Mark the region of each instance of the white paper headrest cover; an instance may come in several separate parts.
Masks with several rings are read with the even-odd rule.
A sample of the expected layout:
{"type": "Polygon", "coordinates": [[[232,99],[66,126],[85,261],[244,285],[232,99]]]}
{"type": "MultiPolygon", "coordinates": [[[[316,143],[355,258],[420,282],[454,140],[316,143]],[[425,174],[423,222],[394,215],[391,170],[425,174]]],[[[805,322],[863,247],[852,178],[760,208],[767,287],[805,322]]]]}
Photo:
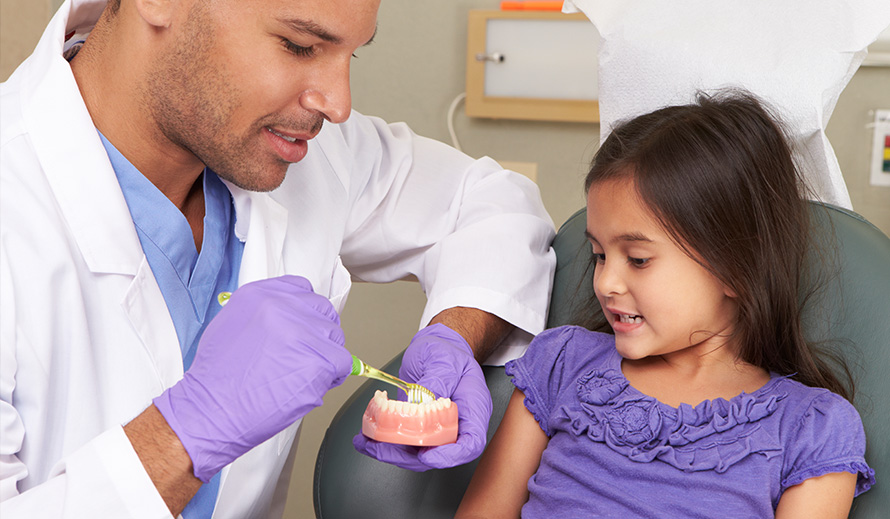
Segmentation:
{"type": "Polygon", "coordinates": [[[692,103],[697,92],[729,87],[742,87],[761,97],[780,113],[795,138],[799,164],[816,195],[825,201],[848,208],[852,205],[835,155],[824,131],[839,96],[866,55],[866,48],[890,22],[890,0],[565,0],[564,12],[582,11],[595,25],[601,37],[599,56],[599,94],[602,142],[617,122],[670,105],[692,103]]]}

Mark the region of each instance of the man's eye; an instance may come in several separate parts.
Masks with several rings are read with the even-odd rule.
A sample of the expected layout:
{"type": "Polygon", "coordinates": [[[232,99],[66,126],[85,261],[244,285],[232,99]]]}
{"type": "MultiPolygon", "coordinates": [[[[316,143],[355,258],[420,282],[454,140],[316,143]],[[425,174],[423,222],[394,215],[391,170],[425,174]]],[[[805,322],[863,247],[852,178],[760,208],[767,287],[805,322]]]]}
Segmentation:
{"type": "Polygon", "coordinates": [[[643,267],[647,264],[650,259],[651,258],[638,258],[628,257],[628,262],[634,266],[635,267],[643,267]]]}
{"type": "Polygon", "coordinates": [[[315,53],[314,47],[306,47],[298,45],[286,39],[282,39],[283,44],[288,51],[297,56],[302,57],[312,57],[315,53]]]}

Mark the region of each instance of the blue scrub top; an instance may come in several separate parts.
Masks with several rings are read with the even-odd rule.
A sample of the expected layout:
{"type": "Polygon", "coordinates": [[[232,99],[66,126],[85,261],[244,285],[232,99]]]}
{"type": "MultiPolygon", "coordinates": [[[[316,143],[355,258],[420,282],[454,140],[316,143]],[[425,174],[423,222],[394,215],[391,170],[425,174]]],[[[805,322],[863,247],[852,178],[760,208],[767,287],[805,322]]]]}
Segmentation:
{"type": "Polygon", "coordinates": [[[191,227],[182,212],[145,177],[100,133],[102,141],[107,151],[132,217],[144,252],[167,305],[178,336],[185,370],[191,365],[201,335],[206,326],[221,308],[216,297],[222,291],[235,291],[244,244],[234,234],[234,210],[231,195],[217,175],[206,167],[203,174],[203,182],[205,209],[203,243],[199,254],[195,245],[191,227]]]}
{"type": "MultiPolygon", "coordinates": [[[[215,173],[208,168],[202,173],[205,209],[203,241],[200,254],[195,245],[191,227],[181,211],[124,157],[100,132],[101,138],[119,182],[137,231],[144,252],[164,298],[178,337],[185,371],[189,368],[197,350],[198,342],[206,326],[220,310],[217,293],[236,290],[244,244],[234,234],[234,210],[231,194],[215,173]]],[[[210,518],[214,508],[219,482],[219,473],[202,487],[183,512],[184,518],[210,518]]]]}

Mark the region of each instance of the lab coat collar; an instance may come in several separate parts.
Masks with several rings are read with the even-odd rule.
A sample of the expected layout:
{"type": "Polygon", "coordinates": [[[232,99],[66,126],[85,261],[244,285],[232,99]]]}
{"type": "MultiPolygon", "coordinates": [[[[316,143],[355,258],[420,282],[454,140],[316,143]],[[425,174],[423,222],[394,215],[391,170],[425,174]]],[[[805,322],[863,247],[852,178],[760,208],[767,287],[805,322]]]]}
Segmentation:
{"type": "Polygon", "coordinates": [[[143,253],[127,206],[112,167],[79,90],[68,62],[61,56],[66,32],[94,24],[106,4],[105,0],[90,0],[75,4],[69,1],[62,6],[51,21],[24,69],[20,91],[23,119],[38,158],[66,221],[89,269],[94,272],[136,275],[143,253]]]}

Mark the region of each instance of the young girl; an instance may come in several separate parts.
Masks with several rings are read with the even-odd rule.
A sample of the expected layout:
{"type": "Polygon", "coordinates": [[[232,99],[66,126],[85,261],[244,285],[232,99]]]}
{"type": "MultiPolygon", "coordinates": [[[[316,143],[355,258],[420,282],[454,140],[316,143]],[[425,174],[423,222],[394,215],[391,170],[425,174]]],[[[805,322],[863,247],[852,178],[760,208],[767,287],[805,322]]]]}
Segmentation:
{"type": "Polygon", "coordinates": [[[516,388],[501,426],[481,460],[457,517],[773,517],[847,517],[853,497],[872,486],[875,474],[864,461],[865,439],[860,418],[825,361],[814,355],[802,336],[799,289],[807,242],[808,219],[797,173],[784,134],[760,103],[747,93],[731,92],[643,115],[614,129],[597,154],[587,178],[587,234],[595,258],[594,291],[614,336],[570,326],[548,330],[537,337],[523,357],[506,365],[516,388]]]}

